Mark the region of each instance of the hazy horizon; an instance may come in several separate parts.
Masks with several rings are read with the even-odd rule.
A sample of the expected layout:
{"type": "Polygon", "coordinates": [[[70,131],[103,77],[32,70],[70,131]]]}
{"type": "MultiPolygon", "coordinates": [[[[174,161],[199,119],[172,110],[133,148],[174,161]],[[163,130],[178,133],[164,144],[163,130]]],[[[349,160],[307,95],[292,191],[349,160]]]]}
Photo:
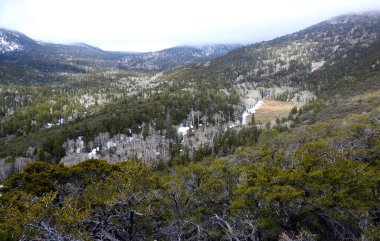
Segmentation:
{"type": "Polygon", "coordinates": [[[98,47],[104,50],[117,51],[140,52],[156,51],[176,46],[199,46],[213,44],[247,44],[272,39],[287,34],[292,33],[333,17],[346,14],[380,10],[380,1],[368,0],[328,0],[322,0],[315,2],[297,0],[287,1],[268,0],[264,1],[253,1],[237,0],[233,2],[227,1],[204,1],[196,0],[189,2],[181,2],[172,0],[154,1],[147,0],[135,1],[108,0],[106,4],[101,1],[79,0],[56,1],[42,0],[3,0],[0,4],[0,27],[6,28],[22,32],[32,38],[40,41],[65,44],[72,43],[84,43],[98,47]]]}

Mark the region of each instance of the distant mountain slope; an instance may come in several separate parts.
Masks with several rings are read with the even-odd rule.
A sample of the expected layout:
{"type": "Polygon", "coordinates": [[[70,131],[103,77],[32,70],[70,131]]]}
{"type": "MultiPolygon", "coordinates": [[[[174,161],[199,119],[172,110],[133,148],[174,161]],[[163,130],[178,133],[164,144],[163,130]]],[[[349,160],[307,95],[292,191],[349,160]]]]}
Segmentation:
{"type": "Polygon", "coordinates": [[[48,58],[45,60],[64,60],[68,58],[77,57],[111,57],[114,52],[107,52],[95,47],[89,45],[83,44],[67,45],[47,43],[34,40],[23,34],[19,32],[6,29],[0,28],[0,53],[2,58],[16,56],[29,56],[37,60],[40,58],[48,58]]]}
{"type": "Polygon", "coordinates": [[[223,45],[223,44],[200,47],[176,47],[149,53],[132,53],[104,51],[98,48],[83,43],[68,45],[47,43],[36,41],[21,33],[14,31],[0,28],[0,82],[7,83],[25,83],[29,84],[54,81],[62,79],[62,74],[71,73],[83,73],[95,69],[105,71],[109,68],[118,68],[138,70],[153,70],[162,71],[167,70],[198,60],[202,60],[214,58],[222,55],[233,49],[239,47],[239,45],[223,45]]]}
{"type": "Polygon", "coordinates": [[[241,45],[235,44],[228,45],[226,44],[218,44],[214,45],[209,45],[198,47],[184,46],[180,46],[167,49],[155,52],[145,53],[127,56],[121,61],[121,64],[130,68],[135,69],[162,70],[168,70],[186,64],[199,60],[205,60],[214,58],[222,55],[234,49],[241,47],[241,45]]]}
{"type": "Polygon", "coordinates": [[[91,59],[98,55],[101,58],[109,57],[106,52],[99,49],[86,47],[61,45],[39,42],[32,39],[21,33],[5,29],[0,29],[0,57],[0,82],[7,83],[25,83],[30,84],[55,81],[62,79],[62,73],[81,73],[85,72],[85,68],[72,60],[85,60],[85,66],[92,66],[91,59]]]}
{"type": "Polygon", "coordinates": [[[183,80],[195,75],[201,78],[209,78],[212,76],[227,80],[234,84],[249,82],[259,86],[275,86],[294,85],[301,86],[307,89],[314,88],[307,79],[319,70],[331,65],[342,59],[347,58],[349,52],[359,52],[376,43],[380,37],[380,12],[374,12],[358,15],[344,15],[320,23],[301,31],[271,40],[251,45],[236,49],[225,55],[208,62],[203,65],[198,64],[190,66],[187,66],[179,71],[178,79],[183,80]]]}
{"type": "Polygon", "coordinates": [[[37,49],[38,45],[36,41],[35,41],[23,34],[16,31],[0,28],[0,51],[1,55],[9,55],[18,53],[30,50],[31,49],[37,49]]]}

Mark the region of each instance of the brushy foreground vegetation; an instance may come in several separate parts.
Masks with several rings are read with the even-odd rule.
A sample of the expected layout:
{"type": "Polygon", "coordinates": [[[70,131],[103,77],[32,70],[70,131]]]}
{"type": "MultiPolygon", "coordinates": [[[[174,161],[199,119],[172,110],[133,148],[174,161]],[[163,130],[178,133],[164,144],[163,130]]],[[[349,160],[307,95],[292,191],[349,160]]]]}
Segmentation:
{"type": "Polygon", "coordinates": [[[0,201],[0,240],[289,240],[376,240],[380,235],[380,195],[380,123],[367,115],[351,115],[343,119],[331,120],[289,130],[271,129],[261,132],[257,142],[249,142],[233,154],[225,157],[208,156],[200,161],[175,164],[153,166],[134,160],[113,164],[98,160],[89,160],[71,167],[40,162],[30,163],[23,173],[17,174],[3,183],[0,201]]]}

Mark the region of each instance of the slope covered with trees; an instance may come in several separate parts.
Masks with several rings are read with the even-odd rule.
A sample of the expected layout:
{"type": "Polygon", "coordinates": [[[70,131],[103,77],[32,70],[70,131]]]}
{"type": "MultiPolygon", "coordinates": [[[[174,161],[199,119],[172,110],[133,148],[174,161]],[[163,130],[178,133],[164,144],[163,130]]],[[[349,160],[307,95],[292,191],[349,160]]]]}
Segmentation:
{"type": "Polygon", "coordinates": [[[0,240],[300,240],[377,240],[380,235],[380,91],[379,13],[370,14],[342,16],[311,27],[305,30],[270,41],[241,48],[217,59],[194,63],[163,73],[118,68],[104,72],[79,73],[51,86],[2,86],[0,102],[6,105],[0,112],[5,118],[1,120],[0,156],[5,168],[1,171],[12,175],[0,184],[0,240]],[[286,101],[302,97],[302,91],[312,92],[313,101],[293,107],[289,115],[266,125],[256,125],[254,114],[249,125],[242,125],[241,117],[246,107],[244,99],[251,92],[257,92],[256,99],[269,98],[286,101]],[[25,167],[27,160],[32,162],[25,167]]]}

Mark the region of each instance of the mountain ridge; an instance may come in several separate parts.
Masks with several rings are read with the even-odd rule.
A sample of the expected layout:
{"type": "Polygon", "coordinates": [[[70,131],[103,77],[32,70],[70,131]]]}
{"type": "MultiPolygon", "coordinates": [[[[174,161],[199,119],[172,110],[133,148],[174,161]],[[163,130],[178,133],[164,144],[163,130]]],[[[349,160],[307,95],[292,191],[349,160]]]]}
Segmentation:
{"type": "Polygon", "coordinates": [[[233,50],[225,55],[218,57],[207,63],[194,63],[179,70],[178,74],[172,73],[180,81],[185,84],[190,72],[203,78],[220,78],[225,79],[234,85],[238,85],[242,83],[251,83],[252,85],[265,87],[267,85],[276,86],[287,85],[300,87],[306,89],[315,88],[315,84],[307,80],[315,70],[331,65],[343,58],[347,58],[347,53],[351,51],[361,51],[379,40],[380,34],[380,12],[371,12],[370,14],[358,15],[344,15],[333,18],[342,21],[336,24],[331,24],[332,19],[320,22],[303,30],[267,41],[260,42],[233,50]]]}
{"type": "MultiPolygon", "coordinates": [[[[0,28],[0,62],[4,67],[17,68],[17,72],[22,72],[29,67],[29,72],[34,72],[39,76],[35,79],[30,79],[31,83],[45,82],[43,75],[47,75],[51,79],[57,79],[48,73],[50,70],[67,71],[73,73],[79,73],[85,71],[87,66],[106,69],[110,67],[117,68],[119,65],[124,68],[138,70],[155,70],[162,71],[175,68],[182,65],[199,60],[214,58],[240,46],[236,45],[217,44],[199,47],[179,46],[154,52],[140,53],[113,51],[106,51],[94,46],[89,45],[85,43],[63,44],[58,44],[36,41],[21,33],[16,31],[0,28]]],[[[6,78],[0,74],[0,80],[6,78]]],[[[29,81],[27,79],[24,83],[29,81]]]]}

